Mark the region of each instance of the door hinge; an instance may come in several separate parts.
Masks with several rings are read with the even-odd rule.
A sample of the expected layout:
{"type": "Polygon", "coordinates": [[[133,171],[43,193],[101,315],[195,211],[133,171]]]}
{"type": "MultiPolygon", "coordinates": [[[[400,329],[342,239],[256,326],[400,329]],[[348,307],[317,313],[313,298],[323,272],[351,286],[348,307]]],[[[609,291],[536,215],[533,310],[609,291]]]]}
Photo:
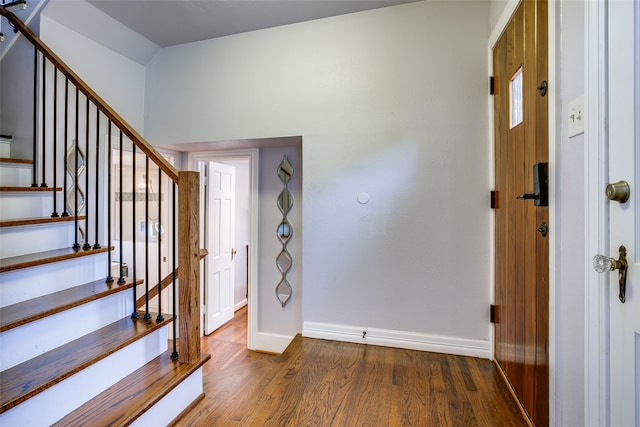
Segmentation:
{"type": "Polygon", "coordinates": [[[494,77],[492,76],[490,76],[489,79],[489,93],[490,95],[494,95],[495,93],[494,81],[494,77]]]}
{"type": "Polygon", "coordinates": [[[497,191],[493,190],[491,191],[490,192],[490,205],[491,209],[496,209],[496,192],[497,191]]]}
{"type": "Polygon", "coordinates": [[[490,305],[490,323],[496,323],[496,306],[494,305],[490,305]]]}

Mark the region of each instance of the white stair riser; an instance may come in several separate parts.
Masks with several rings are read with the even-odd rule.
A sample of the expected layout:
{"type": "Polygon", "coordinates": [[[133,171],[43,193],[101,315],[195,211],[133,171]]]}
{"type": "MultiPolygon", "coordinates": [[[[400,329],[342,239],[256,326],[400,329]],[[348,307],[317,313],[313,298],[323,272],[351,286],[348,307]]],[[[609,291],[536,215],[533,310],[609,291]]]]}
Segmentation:
{"type": "Polygon", "coordinates": [[[11,157],[10,148],[12,139],[4,138],[5,137],[0,137],[0,157],[9,158],[11,157]]]}
{"type": "Polygon", "coordinates": [[[25,426],[31,427],[48,426],[58,420],[159,355],[167,349],[167,328],[163,327],[78,373],[33,397],[21,404],[0,415],[0,425],[16,427],[25,426]]]}
{"type": "Polygon", "coordinates": [[[0,347],[2,351],[0,358],[0,371],[4,370],[51,350],[114,322],[131,314],[133,306],[132,292],[124,291],[105,298],[88,303],[22,326],[6,331],[0,335],[0,347]]]}
{"type": "MultiPolygon", "coordinates": [[[[49,217],[53,211],[53,192],[41,192],[37,191],[27,192],[5,192],[0,195],[0,219],[15,219],[37,217],[49,217]]],[[[62,204],[62,193],[57,191],[57,197],[58,211],[60,211],[62,204]]]]}
{"type": "Polygon", "coordinates": [[[65,222],[61,223],[56,223],[36,225],[9,227],[4,227],[0,229],[0,258],[5,258],[57,249],[72,246],[74,242],[74,222],[65,222]]]}
{"type": "Polygon", "coordinates": [[[32,169],[31,165],[19,164],[8,164],[0,164],[0,184],[3,186],[10,186],[27,187],[31,185],[32,178],[31,177],[32,169]]]}
{"type": "Polygon", "coordinates": [[[7,272],[0,274],[0,306],[6,306],[55,292],[106,277],[108,273],[106,252],[94,255],[48,264],[7,272]]]}
{"type": "Polygon", "coordinates": [[[163,398],[130,425],[134,427],[159,426],[167,425],[173,420],[198,397],[203,393],[202,368],[199,368],[163,398]]]}

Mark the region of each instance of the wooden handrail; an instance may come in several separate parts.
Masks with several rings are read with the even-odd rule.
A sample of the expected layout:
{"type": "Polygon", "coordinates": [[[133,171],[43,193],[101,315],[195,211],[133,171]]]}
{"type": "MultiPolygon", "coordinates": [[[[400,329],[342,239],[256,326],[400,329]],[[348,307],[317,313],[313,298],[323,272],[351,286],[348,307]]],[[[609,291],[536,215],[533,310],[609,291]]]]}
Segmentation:
{"type": "Polygon", "coordinates": [[[17,30],[28,40],[64,75],[89,99],[100,109],[105,116],[109,119],[144,153],[174,182],[178,182],[178,170],[173,166],[160,154],[130,125],[118,114],[98,95],[76,74],[47,46],[43,43],[35,33],[11,12],[7,11],[4,7],[0,6],[0,15],[4,16],[13,26],[17,30]]]}

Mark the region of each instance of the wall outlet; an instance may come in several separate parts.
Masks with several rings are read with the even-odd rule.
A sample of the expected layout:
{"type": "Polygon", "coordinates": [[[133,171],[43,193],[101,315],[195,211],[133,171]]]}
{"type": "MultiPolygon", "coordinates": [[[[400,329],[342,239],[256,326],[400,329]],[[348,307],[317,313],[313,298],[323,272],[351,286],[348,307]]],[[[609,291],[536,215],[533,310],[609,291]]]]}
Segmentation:
{"type": "Polygon", "coordinates": [[[584,96],[580,96],[569,103],[568,108],[568,137],[570,138],[578,135],[584,133],[584,124],[585,120],[584,113],[584,96]]]}

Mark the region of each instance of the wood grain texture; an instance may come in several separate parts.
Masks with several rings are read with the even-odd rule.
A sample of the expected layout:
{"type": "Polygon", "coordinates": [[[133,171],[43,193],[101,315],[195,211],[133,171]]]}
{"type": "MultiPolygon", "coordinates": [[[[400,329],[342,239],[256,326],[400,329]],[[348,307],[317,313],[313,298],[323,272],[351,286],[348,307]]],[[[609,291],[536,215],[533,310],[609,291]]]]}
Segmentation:
{"type": "Polygon", "coordinates": [[[128,317],[122,319],[43,354],[6,370],[0,373],[0,414],[8,410],[76,373],[101,360],[148,334],[169,323],[171,316],[167,315],[165,320],[159,323],[155,321],[133,320],[128,317]]]}
{"type": "Polygon", "coordinates": [[[103,426],[124,426],[129,425],[143,414],[170,392],[185,379],[209,360],[209,355],[203,353],[195,363],[185,364],[170,360],[170,351],[167,351],[106,390],[52,425],[57,426],[80,426],[84,425],[103,426]]]}
{"type": "MultiPolygon", "coordinates": [[[[75,221],[75,216],[69,216],[65,217],[59,216],[61,217],[40,217],[26,218],[12,219],[0,220],[0,227],[7,227],[22,226],[35,225],[56,223],[67,222],[71,222],[75,221]]],[[[87,217],[83,215],[82,216],[78,216],[78,220],[84,221],[87,217]]]]}
{"type": "Polygon", "coordinates": [[[6,186],[0,186],[0,192],[47,192],[60,191],[63,189],[60,187],[55,187],[57,188],[49,187],[28,187],[6,186]]]}
{"type": "Polygon", "coordinates": [[[0,259],[0,272],[11,271],[65,260],[87,256],[95,255],[96,254],[106,252],[108,248],[104,248],[84,250],[81,249],[77,250],[71,248],[66,248],[30,254],[19,256],[0,259]]]}
{"type": "Polygon", "coordinates": [[[496,189],[500,196],[500,203],[495,212],[495,251],[496,255],[495,282],[495,301],[498,319],[495,325],[495,357],[526,411],[537,426],[548,426],[549,381],[548,354],[548,266],[549,256],[548,239],[536,231],[543,221],[548,222],[548,207],[535,207],[533,201],[515,200],[519,194],[533,193],[533,164],[548,161],[548,96],[541,96],[537,88],[542,81],[547,79],[547,2],[543,0],[527,0],[521,3],[494,49],[494,66],[496,93],[494,97],[496,189]],[[511,78],[520,67],[523,73],[523,122],[510,129],[509,120],[509,86],[511,78]]]}
{"type": "Polygon", "coordinates": [[[527,422],[495,364],[488,360],[416,351],[297,337],[282,355],[270,355],[252,352],[246,348],[246,307],[236,312],[233,320],[210,336],[202,338],[203,351],[212,351],[212,359],[203,367],[205,398],[171,425],[180,426],[303,426],[307,425],[330,426],[478,426],[505,427],[528,426],[527,422]]]}
{"type": "Polygon", "coordinates": [[[0,157],[0,163],[19,164],[24,164],[31,165],[33,164],[33,160],[27,159],[22,159],[8,158],[0,157]]]}
{"type": "MultiPolygon", "coordinates": [[[[121,291],[132,288],[132,280],[128,279],[124,284],[120,285],[115,282],[106,283],[104,278],[95,281],[57,292],[11,305],[0,308],[0,333],[8,330],[84,304],[121,291]]],[[[141,284],[143,280],[138,280],[137,285],[141,284]]]]}
{"type": "Polygon", "coordinates": [[[180,268],[179,285],[178,323],[179,329],[179,360],[183,363],[194,363],[200,356],[200,274],[199,211],[200,207],[199,198],[199,184],[200,176],[199,172],[187,171],[180,171],[179,175],[178,228],[179,232],[178,243],[178,259],[180,268]]]}

